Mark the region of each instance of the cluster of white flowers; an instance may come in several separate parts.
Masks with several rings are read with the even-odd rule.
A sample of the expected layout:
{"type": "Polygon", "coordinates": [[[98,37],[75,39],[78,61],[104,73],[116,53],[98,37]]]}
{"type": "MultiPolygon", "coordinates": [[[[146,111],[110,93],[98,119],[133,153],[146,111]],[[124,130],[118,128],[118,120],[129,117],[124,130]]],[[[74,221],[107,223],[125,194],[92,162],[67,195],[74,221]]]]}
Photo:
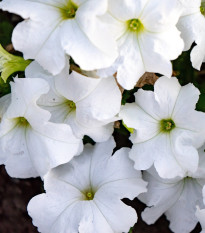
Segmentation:
{"type": "Polygon", "coordinates": [[[205,59],[205,0],[2,0],[0,4],[0,9],[20,15],[24,20],[15,27],[12,37],[14,49],[23,53],[24,59],[9,54],[0,47],[0,70],[5,81],[13,72],[25,70],[25,78],[14,77],[10,83],[11,93],[0,98],[0,164],[4,164],[9,176],[17,178],[27,178],[40,176],[43,180],[46,193],[33,197],[28,206],[28,212],[41,233],[118,233],[127,232],[137,221],[136,211],[120,201],[124,198],[133,199],[137,197],[148,206],[142,213],[143,220],[151,225],[164,213],[170,222],[170,229],[177,233],[189,233],[200,220],[205,233],[205,113],[194,110],[200,94],[199,90],[192,84],[181,86],[176,77],[172,77],[173,70],[171,61],[176,59],[193,45],[190,59],[194,68],[200,70],[202,63],[205,59]],[[146,91],[140,88],[135,94],[135,102],[122,105],[122,91],[133,89],[138,81],[147,72],[156,73],[160,76],[154,85],[154,91],[146,91]],[[131,133],[130,139],[133,144],[132,149],[122,148],[113,154],[115,144],[112,134],[114,130],[114,123],[120,120],[131,133]],[[97,142],[94,146],[82,144],[85,135],[97,142]]]}

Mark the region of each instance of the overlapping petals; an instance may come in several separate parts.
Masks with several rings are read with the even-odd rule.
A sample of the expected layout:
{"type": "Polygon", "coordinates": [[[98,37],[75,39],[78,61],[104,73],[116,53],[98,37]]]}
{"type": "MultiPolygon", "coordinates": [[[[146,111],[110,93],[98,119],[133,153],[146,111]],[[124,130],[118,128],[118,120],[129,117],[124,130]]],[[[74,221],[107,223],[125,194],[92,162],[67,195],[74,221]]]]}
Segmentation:
{"type": "Polygon", "coordinates": [[[109,141],[97,144],[93,147],[89,146],[85,146],[84,153],[67,164],[54,169],[45,176],[45,184],[46,194],[42,194],[35,197],[31,200],[28,206],[29,215],[33,218],[33,223],[37,226],[39,231],[43,233],[72,232],[78,233],[87,232],[91,233],[98,232],[115,233],[128,232],[129,228],[136,222],[137,218],[135,211],[130,207],[126,206],[120,199],[127,197],[131,199],[146,191],[146,184],[141,178],[141,173],[133,169],[133,164],[128,158],[128,149],[122,149],[118,151],[112,156],[111,155],[115,146],[113,139],[110,139],[109,141]]]}
{"type": "Polygon", "coordinates": [[[205,206],[203,202],[202,189],[205,183],[205,154],[204,150],[205,146],[204,146],[199,150],[200,156],[200,161],[198,170],[194,173],[187,173],[187,176],[183,178],[178,177],[170,180],[160,178],[153,168],[143,173],[143,177],[148,183],[148,192],[139,196],[140,200],[147,204],[147,207],[142,214],[142,217],[145,222],[149,224],[153,224],[164,212],[170,223],[170,227],[173,232],[178,233],[187,233],[191,232],[194,228],[198,221],[195,215],[196,205],[201,208],[204,208],[205,206]]]}
{"type": "MultiPolygon", "coordinates": [[[[179,18],[181,11],[180,5],[178,1],[167,0],[163,1],[156,0],[144,1],[137,1],[123,0],[119,2],[114,0],[109,0],[109,11],[105,17],[105,21],[110,23],[112,31],[117,41],[119,49],[119,56],[114,65],[117,69],[117,79],[121,86],[122,86],[126,89],[132,89],[142,75],[146,72],[156,72],[171,77],[172,71],[172,66],[170,60],[176,59],[181,53],[184,47],[184,43],[180,36],[180,32],[176,29],[176,24],[179,18]]],[[[110,68],[106,70],[101,70],[97,73],[102,76],[105,76],[111,72],[110,68]]]]}
{"type": "Polygon", "coordinates": [[[202,64],[205,60],[205,44],[204,40],[205,34],[205,18],[203,14],[200,11],[201,4],[204,3],[204,0],[198,0],[194,1],[186,0],[179,0],[182,2],[183,8],[183,12],[181,17],[177,25],[177,26],[182,33],[181,35],[185,43],[185,51],[189,49],[194,41],[196,44],[192,50],[191,55],[191,59],[193,67],[199,70],[200,70],[202,64]]]}
{"type": "Polygon", "coordinates": [[[48,81],[51,87],[50,92],[39,99],[38,104],[52,113],[51,121],[59,123],[65,123],[70,125],[76,137],[81,138],[85,135],[88,135],[96,141],[106,141],[111,135],[114,129],[113,124],[120,110],[121,100],[121,93],[113,76],[107,79],[100,79],[84,76],[74,71],[69,75],[69,66],[67,65],[65,69],[58,75],[54,77],[42,69],[38,64],[34,62],[26,69],[26,75],[33,78],[40,77],[48,81]]]}
{"type": "Polygon", "coordinates": [[[184,176],[188,170],[190,172],[196,172],[198,165],[198,154],[196,149],[203,145],[205,138],[205,114],[194,109],[199,97],[199,91],[191,84],[181,87],[176,78],[161,77],[155,84],[155,92],[140,90],[135,94],[135,103],[125,105],[122,109],[119,115],[127,126],[136,130],[132,136],[131,134],[131,139],[134,144],[130,153],[130,158],[135,161],[135,168],[145,170],[149,168],[154,164],[155,167],[160,176],[164,178],[173,178],[177,176],[184,176]]]}
{"type": "Polygon", "coordinates": [[[82,69],[92,70],[107,67],[113,63],[117,56],[117,51],[116,44],[109,31],[107,26],[99,19],[101,15],[105,13],[107,8],[107,0],[101,0],[100,2],[96,0],[87,0],[83,1],[75,0],[64,1],[64,0],[59,1],[47,0],[48,1],[40,0],[35,1],[29,0],[5,0],[0,3],[0,8],[19,15],[23,17],[25,20],[17,25],[13,33],[12,41],[16,50],[23,52],[25,59],[34,59],[40,63],[45,69],[50,71],[54,75],[58,74],[65,67],[66,61],[66,54],[71,55],[76,62],[80,65],[82,69]]]}
{"type": "Polygon", "coordinates": [[[70,127],[63,124],[57,124],[49,122],[50,114],[48,111],[42,109],[36,105],[36,102],[41,96],[49,91],[49,86],[47,82],[41,79],[15,79],[15,83],[11,83],[12,92],[11,93],[11,102],[8,108],[4,114],[0,126],[0,162],[6,165],[6,169],[10,176],[14,177],[25,178],[45,175],[50,169],[59,165],[67,162],[72,159],[73,156],[79,154],[82,150],[82,143],[80,139],[75,138],[70,127]]]}

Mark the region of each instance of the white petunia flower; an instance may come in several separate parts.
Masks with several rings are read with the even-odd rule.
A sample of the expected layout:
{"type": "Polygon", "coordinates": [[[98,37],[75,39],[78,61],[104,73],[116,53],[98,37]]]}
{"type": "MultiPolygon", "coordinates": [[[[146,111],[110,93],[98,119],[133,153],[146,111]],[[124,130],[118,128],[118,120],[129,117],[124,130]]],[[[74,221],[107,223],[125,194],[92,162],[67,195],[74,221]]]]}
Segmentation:
{"type": "Polygon", "coordinates": [[[109,23],[116,39],[118,44],[120,54],[113,67],[104,70],[99,70],[98,73],[101,77],[106,77],[107,75],[117,71],[117,79],[121,86],[127,89],[132,89],[142,75],[146,72],[150,72],[159,73],[171,77],[172,71],[172,65],[170,61],[176,59],[182,52],[184,45],[183,41],[180,36],[180,33],[176,27],[181,11],[181,4],[176,0],[117,0],[109,0],[108,14],[104,17],[104,21],[109,23]]]}
{"type": "Polygon", "coordinates": [[[132,163],[128,158],[128,148],[124,148],[118,151],[111,157],[115,144],[112,138],[109,141],[97,144],[93,147],[86,144],[83,154],[75,158],[69,163],[54,169],[47,174],[44,178],[46,194],[42,194],[35,197],[31,200],[28,206],[28,213],[33,219],[33,224],[38,227],[38,230],[43,233],[62,233],[66,232],[73,233],[117,233],[128,232],[130,227],[135,223],[137,219],[136,212],[130,207],[124,204],[121,200],[126,197],[132,199],[141,193],[146,191],[146,183],[141,178],[141,172],[135,170],[132,163]]]}
{"type": "Polygon", "coordinates": [[[107,79],[91,78],[80,74],[74,71],[69,75],[69,66],[67,65],[65,69],[58,75],[54,77],[44,70],[34,61],[26,70],[26,77],[37,78],[39,77],[46,80],[50,83],[51,89],[49,93],[41,97],[38,102],[38,105],[48,110],[52,113],[51,121],[58,123],[65,123],[70,125],[76,137],[81,138],[86,134],[98,142],[105,141],[110,137],[114,130],[113,123],[118,118],[114,117],[119,113],[121,104],[121,93],[113,76],[107,79]]]}
{"type": "Polygon", "coordinates": [[[195,110],[195,106],[198,100],[200,91],[191,84],[181,87],[177,79],[173,77],[170,79],[166,77],[160,77],[154,85],[154,92],[150,91],[145,91],[141,89],[135,94],[135,103],[127,104],[123,107],[119,115],[123,120],[127,127],[136,129],[131,136],[131,140],[134,144],[130,153],[130,157],[135,163],[135,168],[139,170],[145,170],[149,168],[154,164],[155,167],[160,176],[164,178],[173,178],[177,176],[183,177],[187,171],[194,172],[197,170],[198,164],[198,153],[196,149],[202,146],[205,140],[205,113],[199,112],[195,110]]]}
{"type": "Polygon", "coordinates": [[[69,54],[82,69],[91,70],[108,67],[113,63],[117,56],[117,46],[108,29],[107,25],[98,18],[107,11],[107,0],[34,0],[3,0],[0,4],[0,8],[7,11],[18,14],[26,20],[18,24],[13,33],[12,40],[15,49],[23,52],[25,59],[34,59],[40,63],[45,69],[56,75],[64,68],[66,60],[66,54],[69,54]]]}
{"type": "Polygon", "coordinates": [[[205,0],[180,0],[183,5],[184,10],[180,19],[177,26],[178,28],[182,33],[181,35],[185,42],[185,46],[184,51],[189,50],[194,41],[197,45],[192,49],[191,54],[191,59],[193,67],[199,70],[202,64],[205,60],[205,39],[204,41],[205,33],[205,0]]]}
{"type": "Polygon", "coordinates": [[[36,103],[40,96],[48,92],[49,88],[47,82],[41,79],[18,79],[16,78],[14,83],[11,82],[11,103],[3,116],[0,126],[0,162],[6,165],[6,169],[11,177],[25,178],[45,175],[50,169],[64,163],[66,163],[71,160],[73,156],[79,154],[82,150],[82,142],[74,137],[71,129],[68,125],[62,124],[57,124],[49,122],[50,116],[49,112],[38,107],[36,103]]]}
{"type": "Polygon", "coordinates": [[[148,183],[148,192],[139,196],[139,199],[144,202],[148,206],[142,213],[142,217],[144,221],[148,224],[153,224],[164,212],[170,223],[170,227],[173,232],[178,233],[188,233],[192,231],[196,225],[198,221],[195,215],[196,209],[196,205],[200,207],[200,208],[204,208],[205,206],[203,202],[202,189],[205,183],[205,144],[199,153],[200,155],[199,169],[194,173],[187,173],[187,177],[183,178],[165,179],[160,178],[154,169],[151,169],[143,173],[143,177],[148,183]]]}

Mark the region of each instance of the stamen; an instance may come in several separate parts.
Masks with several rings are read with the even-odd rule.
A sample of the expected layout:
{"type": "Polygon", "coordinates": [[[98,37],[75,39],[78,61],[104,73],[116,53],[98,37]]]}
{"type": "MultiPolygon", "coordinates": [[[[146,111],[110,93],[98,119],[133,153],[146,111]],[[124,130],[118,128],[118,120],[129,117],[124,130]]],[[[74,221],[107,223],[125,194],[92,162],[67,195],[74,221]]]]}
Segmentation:
{"type": "Polygon", "coordinates": [[[143,25],[139,19],[132,19],[127,21],[128,25],[128,29],[130,30],[138,33],[144,30],[144,26],[143,25]]]}
{"type": "Polygon", "coordinates": [[[163,132],[169,132],[176,127],[176,126],[173,120],[171,119],[164,119],[160,121],[160,130],[163,132]]]}

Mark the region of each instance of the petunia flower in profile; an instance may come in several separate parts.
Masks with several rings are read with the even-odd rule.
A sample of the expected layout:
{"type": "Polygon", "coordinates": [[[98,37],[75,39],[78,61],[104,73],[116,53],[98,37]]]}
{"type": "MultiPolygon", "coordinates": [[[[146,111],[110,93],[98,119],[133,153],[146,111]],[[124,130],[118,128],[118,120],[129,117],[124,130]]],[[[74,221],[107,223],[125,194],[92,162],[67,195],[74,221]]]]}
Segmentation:
{"type": "Polygon", "coordinates": [[[110,137],[114,129],[113,125],[117,114],[119,113],[121,105],[121,93],[114,77],[103,79],[87,77],[74,71],[69,75],[69,66],[68,64],[62,72],[58,76],[53,76],[41,68],[37,62],[33,62],[26,70],[26,77],[37,78],[39,77],[48,81],[50,85],[50,92],[40,98],[38,102],[38,105],[52,113],[51,122],[64,123],[70,125],[76,137],[82,139],[84,135],[88,135],[94,140],[98,142],[105,141],[110,137]]]}
{"type": "Polygon", "coordinates": [[[64,163],[66,163],[71,160],[73,156],[78,155],[82,150],[82,142],[74,136],[70,127],[64,124],[57,124],[49,122],[50,116],[49,112],[38,107],[36,103],[40,96],[48,92],[49,90],[49,85],[45,80],[39,79],[20,79],[16,78],[11,84],[11,102],[3,116],[0,126],[0,163],[5,165],[7,171],[10,176],[20,178],[27,178],[45,175],[50,169],[64,163]]]}
{"type": "Polygon", "coordinates": [[[113,63],[116,58],[118,53],[116,44],[106,24],[100,20],[100,16],[104,14],[107,10],[107,0],[39,0],[35,1],[31,0],[3,0],[0,4],[1,9],[20,15],[25,20],[17,25],[13,32],[12,41],[15,49],[22,52],[25,59],[34,59],[40,63],[45,69],[56,75],[64,68],[66,60],[66,54],[70,55],[81,68],[87,70],[91,70],[108,67],[113,63]]]}
{"type": "Polygon", "coordinates": [[[181,35],[185,43],[185,47],[184,49],[185,51],[190,49],[194,41],[196,44],[193,48],[191,52],[191,60],[193,67],[199,70],[200,70],[203,61],[204,63],[205,61],[205,43],[204,39],[205,35],[205,0],[196,0],[192,1],[188,0],[180,0],[183,6],[183,12],[177,25],[178,29],[183,33],[181,35]]]}
{"type": "MultiPolygon", "coordinates": [[[[197,204],[197,209],[195,214],[201,225],[202,229],[201,233],[205,233],[205,209],[200,209],[198,205],[197,204]]],[[[203,192],[204,203],[205,205],[205,185],[203,188],[202,194],[203,192]]]]}
{"type": "Polygon", "coordinates": [[[180,33],[176,26],[181,13],[181,5],[178,0],[162,0],[164,1],[156,0],[109,0],[108,9],[108,13],[103,18],[105,22],[109,22],[111,29],[118,44],[119,50],[119,56],[113,65],[107,69],[98,70],[98,74],[102,77],[106,77],[107,75],[117,71],[117,80],[122,87],[126,89],[132,89],[142,75],[146,72],[150,72],[159,73],[171,77],[172,73],[172,65],[170,60],[176,59],[182,52],[184,45],[184,43],[180,36],[180,33]]]}
{"type": "Polygon", "coordinates": [[[205,145],[199,150],[200,160],[198,170],[194,173],[187,172],[186,177],[182,178],[177,177],[173,179],[162,179],[153,168],[147,171],[143,172],[143,177],[148,183],[148,192],[139,196],[139,199],[145,203],[148,207],[142,212],[142,217],[144,221],[148,224],[153,224],[164,212],[170,223],[170,228],[173,232],[178,233],[190,233],[195,227],[198,221],[197,217],[195,215],[196,210],[196,206],[204,209],[205,206],[203,201],[202,190],[205,183],[205,145]]]}
{"type": "Polygon", "coordinates": [[[38,195],[31,200],[28,205],[28,214],[32,217],[34,225],[38,227],[39,232],[46,233],[62,233],[66,232],[73,233],[117,233],[128,232],[130,227],[137,221],[137,216],[135,210],[124,204],[121,199],[125,198],[133,199],[141,193],[146,191],[146,183],[141,178],[141,172],[134,169],[132,162],[128,157],[128,148],[123,148],[119,150],[111,157],[115,145],[113,137],[106,142],[102,143],[97,143],[94,147],[90,145],[86,145],[84,151],[80,156],[75,158],[69,163],[53,169],[45,176],[44,181],[45,194],[38,195]]]}
{"type": "Polygon", "coordinates": [[[124,124],[128,127],[134,129],[134,133],[129,137],[134,144],[130,152],[130,157],[135,163],[135,168],[139,170],[146,170],[154,164],[155,167],[160,176],[164,178],[173,178],[177,176],[183,177],[187,171],[192,172],[196,172],[198,165],[198,153],[196,149],[200,148],[203,144],[205,140],[205,113],[200,112],[195,110],[195,106],[198,100],[200,92],[192,83],[182,87],[175,77],[170,78],[164,77],[160,77],[156,82],[154,86],[154,92],[150,91],[145,91],[141,89],[135,94],[135,102],[130,104],[123,106],[119,115],[123,120],[124,124]]]}

